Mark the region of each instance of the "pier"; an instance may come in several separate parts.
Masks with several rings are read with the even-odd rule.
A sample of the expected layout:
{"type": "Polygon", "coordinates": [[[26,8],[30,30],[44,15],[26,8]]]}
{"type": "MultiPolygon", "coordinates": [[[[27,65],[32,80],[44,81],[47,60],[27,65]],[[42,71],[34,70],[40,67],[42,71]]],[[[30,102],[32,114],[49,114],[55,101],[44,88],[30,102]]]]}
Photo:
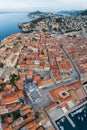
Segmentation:
{"type": "Polygon", "coordinates": [[[73,127],[77,126],[75,124],[68,115],[65,115],[65,116],[72,126],[73,127]]]}
{"type": "MultiPolygon", "coordinates": [[[[62,118],[62,117],[66,117],[66,118],[72,126],[73,127],[77,126],[76,125],[69,116],[69,114],[76,110],[80,109],[82,107],[87,104],[87,101],[84,102],[74,107],[69,111],[66,113],[61,114],[56,120],[58,120],[62,118]]],[[[59,130],[59,128],[57,129],[59,130]]]]}
{"type": "Polygon", "coordinates": [[[65,113],[61,115],[57,120],[63,117],[67,117],[66,118],[70,123],[72,126],[73,127],[77,126],[75,124],[68,115],[67,112],[65,115],[65,113]]]}

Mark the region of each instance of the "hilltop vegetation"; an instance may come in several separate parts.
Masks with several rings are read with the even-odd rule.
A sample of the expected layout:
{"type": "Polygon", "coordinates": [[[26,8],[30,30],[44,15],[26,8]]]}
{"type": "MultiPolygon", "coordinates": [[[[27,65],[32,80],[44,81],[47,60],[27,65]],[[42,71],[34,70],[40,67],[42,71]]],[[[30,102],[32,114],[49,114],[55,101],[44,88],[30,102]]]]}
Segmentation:
{"type": "Polygon", "coordinates": [[[69,10],[71,11],[64,10],[66,11],[61,11],[56,14],[67,15],[73,15],[77,14],[81,12],[81,10],[69,10]]]}
{"type": "Polygon", "coordinates": [[[78,14],[83,15],[87,15],[87,10],[83,11],[78,14]]]}
{"type": "Polygon", "coordinates": [[[29,13],[28,16],[33,18],[37,18],[48,15],[48,13],[39,11],[36,11],[29,13]]]}

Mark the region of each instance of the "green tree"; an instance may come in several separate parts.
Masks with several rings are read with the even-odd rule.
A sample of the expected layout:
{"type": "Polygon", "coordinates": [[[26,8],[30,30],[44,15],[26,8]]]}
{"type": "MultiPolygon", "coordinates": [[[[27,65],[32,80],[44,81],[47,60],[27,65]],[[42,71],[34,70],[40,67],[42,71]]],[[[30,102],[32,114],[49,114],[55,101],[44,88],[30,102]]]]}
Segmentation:
{"type": "Polygon", "coordinates": [[[12,114],[15,120],[20,117],[20,115],[19,111],[14,111],[16,112],[12,112],[12,114]]]}
{"type": "Polygon", "coordinates": [[[47,32],[47,29],[43,28],[42,30],[44,33],[47,32]]]}
{"type": "Polygon", "coordinates": [[[52,29],[55,30],[53,31],[57,32],[57,28],[56,27],[52,29]]]}
{"type": "Polygon", "coordinates": [[[27,57],[26,57],[22,60],[25,61],[27,60],[27,57]]]}
{"type": "Polygon", "coordinates": [[[25,46],[24,44],[23,48],[27,48],[26,44],[25,46]]]}
{"type": "Polygon", "coordinates": [[[0,67],[3,67],[4,65],[4,64],[0,62],[0,67]]]}
{"type": "Polygon", "coordinates": [[[6,84],[4,83],[0,83],[0,92],[4,91],[4,88],[6,84]]]}
{"type": "Polygon", "coordinates": [[[10,77],[10,82],[12,85],[12,86],[16,85],[14,83],[14,81],[19,79],[19,76],[15,75],[17,74],[12,74],[10,77]]]}
{"type": "Polygon", "coordinates": [[[41,54],[44,55],[44,51],[42,49],[41,54]]]}
{"type": "Polygon", "coordinates": [[[35,26],[33,23],[30,23],[30,29],[33,29],[35,26]]]}
{"type": "Polygon", "coordinates": [[[37,39],[33,37],[32,40],[33,41],[37,41],[37,39]]]}

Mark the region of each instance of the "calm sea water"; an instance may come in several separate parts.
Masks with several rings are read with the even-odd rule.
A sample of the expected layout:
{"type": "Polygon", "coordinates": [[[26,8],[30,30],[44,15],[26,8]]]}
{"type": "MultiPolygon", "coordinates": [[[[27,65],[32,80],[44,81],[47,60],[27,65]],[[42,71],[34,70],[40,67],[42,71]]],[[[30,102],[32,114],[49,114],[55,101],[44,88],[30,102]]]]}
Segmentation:
{"type": "Polygon", "coordinates": [[[1,40],[6,37],[14,33],[21,32],[21,31],[18,27],[18,23],[31,21],[32,19],[27,16],[28,13],[0,13],[0,40],[1,40]]]}
{"type": "Polygon", "coordinates": [[[70,114],[69,115],[73,122],[75,123],[76,127],[75,128],[71,126],[71,125],[68,120],[64,117],[56,121],[56,123],[58,126],[60,130],[87,130],[87,105],[84,106],[79,109],[75,111],[70,114]]]}

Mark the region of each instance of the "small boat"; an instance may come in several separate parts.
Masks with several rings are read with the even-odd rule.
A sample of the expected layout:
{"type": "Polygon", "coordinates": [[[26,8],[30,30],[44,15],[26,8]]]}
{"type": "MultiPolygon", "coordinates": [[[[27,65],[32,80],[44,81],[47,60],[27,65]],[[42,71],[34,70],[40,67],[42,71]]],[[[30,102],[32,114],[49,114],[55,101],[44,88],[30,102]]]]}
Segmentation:
{"type": "Polygon", "coordinates": [[[57,122],[58,125],[60,125],[60,122],[57,122]]]}
{"type": "Polygon", "coordinates": [[[84,110],[84,113],[86,113],[86,110],[84,110]]]}
{"type": "Polygon", "coordinates": [[[72,112],[71,114],[72,118],[74,115],[72,112]]]}
{"type": "Polygon", "coordinates": [[[81,121],[83,121],[83,117],[81,117],[81,121]]]}
{"type": "Polygon", "coordinates": [[[63,121],[61,122],[64,122],[64,118],[60,119],[63,121]]]}
{"type": "Polygon", "coordinates": [[[64,130],[64,127],[62,126],[59,127],[61,128],[59,129],[64,130]]]}
{"type": "Polygon", "coordinates": [[[79,121],[80,119],[80,117],[78,116],[79,121]]]}
{"type": "Polygon", "coordinates": [[[86,114],[84,114],[84,117],[86,117],[86,114]]]}

